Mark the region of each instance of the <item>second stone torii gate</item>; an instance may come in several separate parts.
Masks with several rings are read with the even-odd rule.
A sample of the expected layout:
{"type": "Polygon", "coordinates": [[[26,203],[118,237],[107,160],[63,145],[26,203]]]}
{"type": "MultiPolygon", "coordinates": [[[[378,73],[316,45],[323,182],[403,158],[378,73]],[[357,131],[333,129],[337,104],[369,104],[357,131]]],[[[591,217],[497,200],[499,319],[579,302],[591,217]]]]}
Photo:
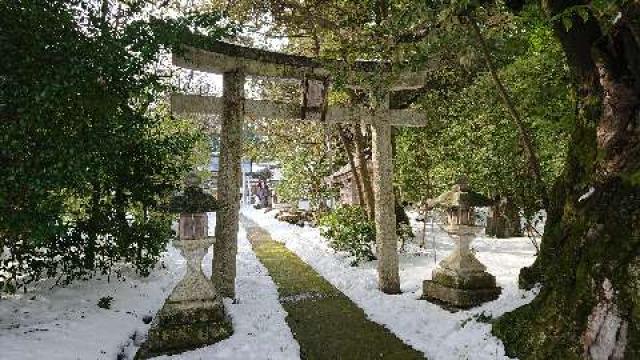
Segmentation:
{"type": "MultiPolygon", "coordinates": [[[[222,74],[223,78],[223,98],[216,97],[174,94],[171,100],[172,112],[176,114],[189,114],[222,115],[221,133],[220,166],[218,182],[218,199],[221,205],[216,223],[212,280],[220,294],[225,297],[235,297],[235,285],[237,242],[237,234],[239,227],[239,204],[237,191],[241,182],[240,170],[242,147],[242,130],[244,117],[261,118],[299,119],[303,117],[300,104],[289,104],[263,100],[244,99],[245,75],[305,80],[310,79],[322,80],[329,77],[330,72],[313,58],[291,55],[244,47],[221,42],[210,42],[203,48],[200,40],[198,48],[187,46],[182,53],[173,55],[173,64],[187,69],[222,74]]],[[[379,287],[384,293],[394,294],[400,292],[393,184],[393,172],[391,134],[391,126],[425,126],[426,120],[425,115],[411,110],[389,110],[388,94],[383,101],[378,101],[372,110],[360,108],[334,106],[328,107],[323,120],[329,123],[363,123],[372,125],[373,169],[373,183],[375,210],[376,241],[378,246],[378,269],[379,287]]],[[[391,84],[390,91],[420,88],[424,82],[424,74],[410,72],[401,74],[391,84]]],[[[369,73],[384,71],[389,64],[365,61],[349,65],[357,71],[369,73]]],[[[311,112],[304,120],[320,120],[320,114],[311,112]]],[[[347,67],[346,63],[333,61],[332,66],[347,67]]]]}

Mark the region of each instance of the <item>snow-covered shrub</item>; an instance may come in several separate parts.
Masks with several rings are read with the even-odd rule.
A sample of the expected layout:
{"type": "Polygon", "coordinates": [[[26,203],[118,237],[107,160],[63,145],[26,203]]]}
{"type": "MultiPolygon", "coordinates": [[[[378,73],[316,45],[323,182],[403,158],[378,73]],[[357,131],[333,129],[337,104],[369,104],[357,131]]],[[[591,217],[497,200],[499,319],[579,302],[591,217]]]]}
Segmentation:
{"type": "Polygon", "coordinates": [[[118,276],[118,268],[124,264],[128,264],[134,267],[139,274],[146,275],[155,264],[169,239],[173,234],[170,228],[170,216],[162,213],[148,214],[146,220],[142,214],[135,216],[133,221],[115,217],[101,217],[75,220],[67,223],[55,232],[36,235],[32,238],[16,241],[12,238],[4,238],[5,248],[0,257],[0,291],[13,292],[33,281],[48,277],[55,278],[57,284],[64,285],[78,279],[85,279],[97,273],[118,276]]]}
{"type": "Polygon", "coordinates": [[[369,261],[375,259],[372,248],[375,241],[375,227],[373,223],[369,221],[363,209],[357,206],[341,206],[320,219],[321,231],[321,235],[328,239],[332,248],[339,251],[346,251],[355,257],[354,264],[364,261],[369,261]]]}

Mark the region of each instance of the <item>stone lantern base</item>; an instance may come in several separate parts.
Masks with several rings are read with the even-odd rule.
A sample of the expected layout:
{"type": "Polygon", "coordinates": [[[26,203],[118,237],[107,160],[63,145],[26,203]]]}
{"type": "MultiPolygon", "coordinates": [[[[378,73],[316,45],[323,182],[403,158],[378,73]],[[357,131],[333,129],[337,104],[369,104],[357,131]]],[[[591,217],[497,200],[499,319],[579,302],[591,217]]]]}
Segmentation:
{"type": "Polygon", "coordinates": [[[422,298],[430,301],[439,302],[458,308],[465,309],[480,305],[485,302],[497,299],[501,293],[501,289],[496,286],[495,277],[486,272],[474,274],[465,274],[463,275],[443,269],[435,269],[433,273],[433,279],[423,281],[423,294],[422,298]]]}
{"type": "Polygon", "coordinates": [[[228,337],[233,333],[231,324],[225,314],[223,304],[220,298],[211,300],[191,301],[180,303],[167,302],[156,316],[149,331],[147,340],[136,354],[136,359],[146,359],[161,355],[168,355],[175,354],[213,344],[228,337]]]}
{"type": "Polygon", "coordinates": [[[432,279],[423,281],[423,299],[445,304],[457,308],[467,309],[479,305],[485,302],[497,299],[501,293],[501,289],[497,287],[495,277],[487,272],[485,267],[475,256],[468,246],[479,228],[468,226],[457,226],[455,232],[451,231],[449,235],[457,239],[458,245],[448,257],[441,261],[437,268],[432,271],[432,279]]]}
{"type": "Polygon", "coordinates": [[[178,284],[152,322],[147,339],[136,355],[135,359],[145,359],[166,354],[174,354],[194,349],[215,343],[230,336],[233,331],[230,319],[226,316],[223,302],[210,281],[203,274],[200,265],[209,246],[213,244],[214,238],[209,237],[204,239],[174,241],[174,246],[181,250],[187,261],[187,272],[185,276],[178,284]]]}

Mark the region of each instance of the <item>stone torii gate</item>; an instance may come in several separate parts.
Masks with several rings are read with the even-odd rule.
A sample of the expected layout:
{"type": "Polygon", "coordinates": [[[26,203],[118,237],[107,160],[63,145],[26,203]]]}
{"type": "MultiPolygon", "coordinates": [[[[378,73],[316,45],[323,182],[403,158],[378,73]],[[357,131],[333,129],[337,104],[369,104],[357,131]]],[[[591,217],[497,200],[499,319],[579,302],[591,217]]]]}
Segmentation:
{"type": "MultiPolygon", "coordinates": [[[[372,109],[353,107],[329,106],[322,117],[318,111],[306,113],[301,104],[292,104],[263,100],[244,99],[245,75],[322,82],[330,77],[330,68],[348,68],[370,76],[389,70],[389,63],[362,61],[350,64],[337,60],[321,63],[312,58],[249,48],[222,42],[198,41],[198,47],[185,46],[182,52],[173,54],[173,63],[177,66],[198,71],[223,74],[223,97],[174,94],[171,99],[172,113],[179,114],[219,115],[222,119],[221,128],[220,166],[218,182],[218,199],[222,208],[218,213],[215,231],[216,241],[214,247],[213,281],[221,296],[235,297],[235,285],[237,242],[237,234],[239,226],[239,206],[238,191],[241,181],[240,170],[242,146],[242,129],[245,116],[252,118],[264,118],[322,120],[329,124],[346,123],[370,124],[372,128],[373,166],[373,183],[375,210],[376,239],[378,251],[378,269],[379,287],[383,292],[391,294],[400,292],[397,245],[395,229],[395,213],[391,135],[391,126],[425,126],[426,120],[425,115],[413,110],[389,110],[389,92],[382,96],[383,101],[376,101],[372,109]]],[[[396,76],[386,91],[417,89],[424,86],[426,76],[418,72],[407,72],[396,76]]],[[[348,85],[357,89],[357,80],[347,79],[348,85]]]]}

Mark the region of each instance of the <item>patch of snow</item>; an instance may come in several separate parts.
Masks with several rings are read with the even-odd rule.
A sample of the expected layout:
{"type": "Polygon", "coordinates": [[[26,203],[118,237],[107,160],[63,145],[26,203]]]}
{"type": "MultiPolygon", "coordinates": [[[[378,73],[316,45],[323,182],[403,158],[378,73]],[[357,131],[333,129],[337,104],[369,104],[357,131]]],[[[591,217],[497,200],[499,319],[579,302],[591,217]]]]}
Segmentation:
{"type": "Polygon", "coordinates": [[[207,224],[208,230],[208,236],[215,236],[216,217],[216,213],[214,212],[208,212],[207,214],[208,226],[207,224]]]}
{"type": "Polygon", "coordinates": [[[612,21],[613,24],[615,24],[622,19],[622,12],[618,12],[612,21]]]}
{"type": "Polygon", "coordinates": [[[300,200],[298,203],[298,208],[302,210],[310,210],[311,207],[310,202],[311,201],[305,200],[300,200]]]}
{"type": "MultiPolygon", "coordinates": [[[[285,321],[287,314],[278,301],[277,287],[273,282],[266,269],[257,259],[246,236],[246,231],[241,228],[238,235],[237,275],[236,280],[236,300],[224,299],[225,307],[233,322],[234,334],[229,338],[213,345],[173,356],[166,356],[153,358],[157,360],[164,359],[194,360],[207,359],[254,359],[259,360],[276,359],[280,360],[299,359],[300,348],[285,321]]],[[[212,247],[203,260],[203,271],[210,278],[212,271],[212,247]]]]}
{"type": "MultiPolygon", "coordinates": [[[[0,360],[67,360],[71,359],[94,360],[131,359],[145,339],[150,325],[144,323],[142,319],[156,314],[176,284],[186,273],[186,261],[174,247],[170,246],[155,270],[145,279],[125,267],[122,280],[113,277],[109,283],[104,275],[85,282],[77,282],[65,288],[51,288],[51,281],[43,281],[26,294],[19,294],[0,299],[0,360]],[[113,296],[112,309],[102,309],[97,306],[99,299],[105,296],[113,296]]],[[[175,359],[299,359],[299,347],[285,321],[286,313],[278,301],[277,289],[263,265],[256,259],[243,229],[239,234],[236,287],[238,296],[235,302],[230,299],[224,300],[226,310],[233,320],[234,334],[228,339],[214,345],[171,357],[175,359]]],[[[203,261],[203,270],[207,276],[211,276],[212,247],[203,261]]],[[[209,233],[213,234],[215,227],[215,213],[209,216],[209,233]]]]}
{"type": "MultiPolygon", "coordinates": [[[[535,250],[528,238],[496,239],[481,237],[472,243],[479,259],[496,278],[503,290],[499,299],[470,310],[451,313],[432,303],[419,299],[422,294],[422,280],[431,279],[431,274],[436,265],[434,260],[435,250],[438,262],[454,248],[453,240],[438,228],[427,235],[426,248],[421,248],[414,242],[406,243],[405,252],[400,254],[400,274],[402,295],[387,295],[377,289],[376,260],[356,267],[350,266],[352,258],[342,252],[337,252],[329,247],[327,241],[320,236],[318,229],[309,227],[302,228],[278,221],[262,211],[243,207],[242,213],[266,229],[276,241],[280,241],[362,308],[370,319],[386,327],[406,343],[423,352],[429,359],[442,360],[467,359],[484,360],[507,359],[502,342],[490,334],[491,325],[475,320],[480,315],[496,317],[532,301],[538,291],[525,291],[518,288],[517,279],[520,268],[530,265],[534,259],[535,250]]],[[[422,223],[412,222],[416,240],[422,238],[422,223]]]]}
{"type": "Polygon", "coordinates": [[[0,301],[0,358],[9,360],[106,359],[113,360],[120,354],[126,358],[131,358],[145,337],[150,325],[143,323],[143,317],[155,315],[177,282],[184,274],[186,269],[184,260],[176,249],[170,246],[157,267],[145,278],[141,277],[128,267],[122,268],[123,277],[119,279],[114,276],[108,282],[106,276],[97,276],[87,281],[80,281],[63,288],[52,288],[52,281],[43,281],[36,284],[28,293],[9,296],[0,301]],[[99,299],[108,296],[113,297],[111,309],[102,309],[97,306],[99,299]]]}
{"type": "Polygon", "coordinates": [[[588,191],[584,194],[579,197],[578,202],[581,202],[587,199],[595,192],[595,188],[594,187],[590,187],[588,191]]]}

